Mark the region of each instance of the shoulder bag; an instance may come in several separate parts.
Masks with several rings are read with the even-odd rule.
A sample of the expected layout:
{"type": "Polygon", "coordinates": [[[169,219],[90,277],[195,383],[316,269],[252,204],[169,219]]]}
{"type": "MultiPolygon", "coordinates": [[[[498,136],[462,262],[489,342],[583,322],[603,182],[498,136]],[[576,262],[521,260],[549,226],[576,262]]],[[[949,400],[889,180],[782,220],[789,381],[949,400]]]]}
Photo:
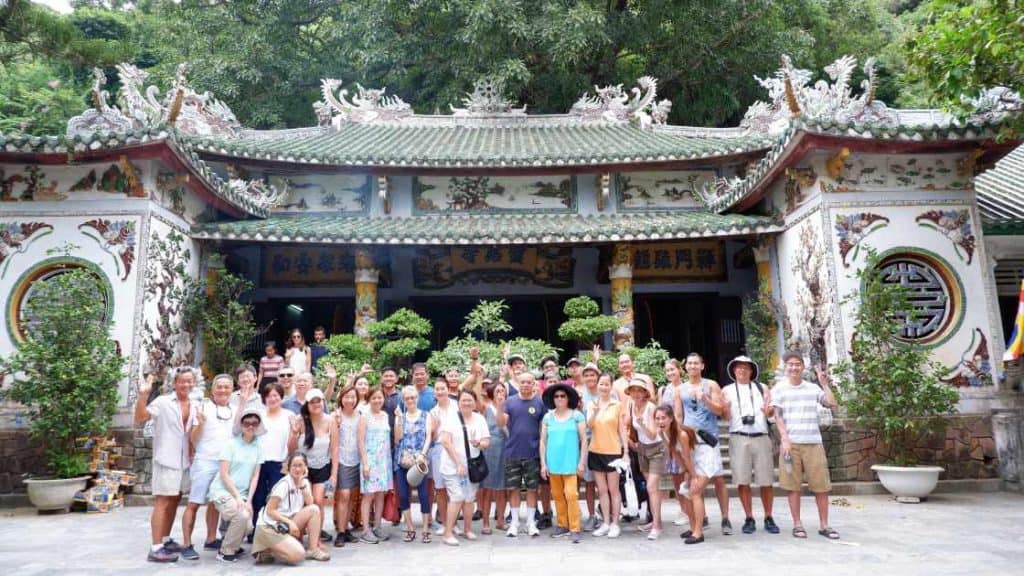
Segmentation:
{"type": "Polygon", "coordinates": [[[482,450],[476,457],[470,457],[470,446],[468,440],[468,434],[463,416],[460,410],[458,414],[464,435],[464,444],[467,461],[467,471],[470,483],[480,483],[488,476],[489,472],[488,466],[482,450]]]}

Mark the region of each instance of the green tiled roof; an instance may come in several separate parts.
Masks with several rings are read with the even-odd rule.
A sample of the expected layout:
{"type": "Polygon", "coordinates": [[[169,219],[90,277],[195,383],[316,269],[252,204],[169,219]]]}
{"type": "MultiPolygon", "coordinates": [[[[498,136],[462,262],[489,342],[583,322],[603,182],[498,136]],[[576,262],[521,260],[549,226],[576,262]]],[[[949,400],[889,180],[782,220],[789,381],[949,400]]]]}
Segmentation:
{"type": "Polygon", "coordinates": [[[450,215],[383,218],[322,216],[272,216],[266,219],[211,223],[196,226],[192,237],[200,239],[282,242],[343,243],[418,245],[573,243],[656,240],[737,236],[777,232],[782,230],[768,217],[735,214],[721,215],[698,211],[677,211],[593,216],[548,214],[450,215]]]}
{"type": "Polygon", "coordinates": [[[317,128],[275,131],[249,131],[239,138],[190,138],[196,148],[204,153],[253,159],[347,166],[438,168],[593,166],[635,163],[667,162],[707,158],[764,150],[772,143],[771,138],[734,129],[703,129],[659,126],[643,129],[632,124],[590,123],[554,125],[492,126],[471,126],[452,123],[441,125],[385,125],[346,123],[337,128],[317,128]]]}
{"type": "Polygon", "coordinates": [[[1024,235],[1024,145],[1018,147],[996,163],[995,167],[980,174],[975,181],[977,200],[985,233],[996,235],[1024,235]]]}
{"type": "Polygon", "coordinates": [[[826,122],[807,122],[795,118],[787,130],[778,137],[775,143],[748,173],[745,178],[734,181],[724,192],[706,200],[706,207],[712,211],[723,213],[768,183],[763,179],[778,162],[780,158],[798,135],[806,133],[846,138],[857,138],[869,140],[908,142],[973,141],[992,138],[1001,124],[997,121],[960,125],[948,122],[901,124],[893,127],[826,122]]]}
{"type": "Polygon", "coordinates": [[[56,136],[5,135],[0,132],[0,153],[25,154],[70,154],[110,151],[136,146],[144,146],[162,142],[174,151],[204,182],[215,195],[230,205],[250,215],[265,217],[269,212],[255,198],[230,188],[227,182],[217,175],[176,130],[167,126],[158,126],[123,132],[98,132],[90,135],[56,136]]]}

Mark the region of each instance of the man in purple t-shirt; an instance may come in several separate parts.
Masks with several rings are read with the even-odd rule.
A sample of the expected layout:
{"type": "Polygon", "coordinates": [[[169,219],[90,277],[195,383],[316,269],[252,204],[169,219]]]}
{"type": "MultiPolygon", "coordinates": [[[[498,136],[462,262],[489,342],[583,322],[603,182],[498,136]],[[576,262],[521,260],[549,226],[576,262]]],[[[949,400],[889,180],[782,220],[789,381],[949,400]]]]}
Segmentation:
{"type": "Polygon", "coordinates": [[[539,530],[535,522],[535,514],[537,503],[537,491],[540,481],[539,443],[541,422],[546,411],[543,401],[536,392],[536,384],[534,375],[528,371],[518,374],[519,395],[497,405],[497,424],[508,429],[508,438],[505,445],[504,462],[505,486],[509,493],[509,501],[513,514],[506,536],[517,537],[519,530],[520,489],[525,487],[527,494],[527,533],[531,536],[539,536],[539,530]]]}

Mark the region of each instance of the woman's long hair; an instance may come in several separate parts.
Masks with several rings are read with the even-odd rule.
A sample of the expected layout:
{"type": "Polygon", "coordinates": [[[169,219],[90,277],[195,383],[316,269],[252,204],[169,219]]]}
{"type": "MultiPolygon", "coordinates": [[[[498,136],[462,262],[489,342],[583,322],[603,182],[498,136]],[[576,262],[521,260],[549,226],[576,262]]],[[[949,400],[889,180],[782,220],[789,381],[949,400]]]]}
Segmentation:
{"type": "Polygon", "coordinates": [[[304,422],[304,445],[307,450],[312,448],[315,442],[315,433],[312,421],[308,402],[302,404],[300,411],[301,416],[304,422]]]}
{"type": "Polygon", "coordinates": [[[664,404],[656,407],[655,412],[659,412],[668,417],[670,421],[667,432],[669,444],[668,448],[671,452],[677,450],[681,440],[684,436],[687,441],[686,447],[691,450],[696,441],[696,433],[694,429],[688,426],[680,425],[675,417],[673,407],[664,404]]]}

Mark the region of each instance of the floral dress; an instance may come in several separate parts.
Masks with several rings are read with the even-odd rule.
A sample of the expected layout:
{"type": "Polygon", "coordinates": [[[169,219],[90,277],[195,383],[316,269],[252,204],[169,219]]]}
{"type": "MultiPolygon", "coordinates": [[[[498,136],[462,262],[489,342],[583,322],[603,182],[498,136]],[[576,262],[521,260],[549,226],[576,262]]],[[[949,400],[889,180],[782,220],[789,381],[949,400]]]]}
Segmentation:
{"type": "Polygon", "coordinates": [[[490,433],[490,446],[483,451],[488,467],[488,474],[482,484],[483,488],[488,489],[501,490],[505,489],[504,466],[504,450],[506,438],[506,429],[498,425],[494,405],[487,405],[485,409],[485,417],[490,433]]]}
{"type": "Polygon", "coordinates": [[[383,492],[392,489],[391,442],[391,433],[386,413],[381,412],[376,415],[370,414],[366,416],[365,446],[367,457],[369,474],[361,476],[361,492],[366,493],[383,492]]]}
{"type": "Polygon", "coordinates": [[[426,412],[419,411],[415,420],[411,422],[408,414],[403,415],[402,430],[403,434],[398,445],[395,449],[393,461],[394,463],[393,467],[395,471],[400,471],[400,467],[401,455],[404,450],[409,450],[417,454],[421,453],[427,440],[426,433],[426,424],[428,416],[426,412]]]}

